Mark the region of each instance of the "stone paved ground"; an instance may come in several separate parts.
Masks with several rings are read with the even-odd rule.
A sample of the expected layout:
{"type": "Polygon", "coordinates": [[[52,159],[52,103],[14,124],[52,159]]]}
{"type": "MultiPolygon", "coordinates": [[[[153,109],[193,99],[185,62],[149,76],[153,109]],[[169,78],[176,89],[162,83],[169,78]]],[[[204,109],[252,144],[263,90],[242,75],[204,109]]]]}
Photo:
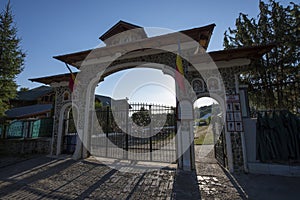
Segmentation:
{"type": "Polygon", "coordinates": [[[16,158],[0,158],[1,163],[3,164],[0,168],[0,199],[181,199],[195,200],[202,199],[225,199],[234,199],[239,197],[237,193],[233,192],[234,188],[226,177],[222,172],[214,160],[210,158],[211,154],[204,156],[207,152],[207,148],[203,148],[200,154],[200,149],[196,148],[197,158],[197,172],[185,172],[171,168],[167,168],[146,173],[127,173],[112,169],[104,165],[93,159],[88,159],[80,161],[75,161],[66,157],[59,159],[48,158],[44,156],[17,160],[16,158]],[[11,163],[15,160],[15,164],[11,163]]]}
{"type": "Polygon", "coordinates": [[[0,162],[0,168],[6,167],[7,166],[16,164],[16,163],[24,161],[32,158],[36,156],[24,155],[26,156],[15,156],[9,155],[5,156],[1,155],[0,162]]]}
{"type": "Polygon", "coordinates": [[[298,200],[300,196],[300,177],[293,177],[277,176],[258,174],[247,174],[243,173],[237,174],[231,174],[226,171],[217,164],[212,151],[212,146],[205,145],[203,146],[195,146],[196,157],[197,177],[200,188],[202,199],[244,199],[263,200],[267,199],[278,200],[286,199],[293,200],[293,199],[298,200]]]}
{"type": "MultiPolygon", "coordinates": [[[[277,176],[236,174],[233,176],[219,166],[213,157],[212,147],[206,146],[196,146],[195,150],[196,154],[196,165],[197,171],[191,172],[185,172],[171,168],[167,168],[153,171],[146,173],[136,173],[122,172],[108,167],[92,159],[88,159],[79,161],[75,161],[67,157],[58,159],[49,158],[44,156],[22,159],[0,157],[0,195],[0,199],[88,199],[173,199],[184,200],[217,199],[299,199],[300,193],[300,178],[292,177],[283,177],[277,176]]],[[[137,169],[130,170],[137,172],[137,169]]]]}
{"type": "Polygon", "coordinates": [[[172,199],[172,194],[175,170],[173,169],[167,169],[145,173],[124,173],[90,160],[76,161],[70,159],[54,159],[42,157],[24,161],[12,166],[2,167],[0,173],[0,199],[172,199]]]}
{"type": "Polygon", "coordinates": [[[233,183],[235,182],[226,175],[226,171],[222,169],[214,158],[213,149],[213,145],[196,145],[195,148],[197,175],[198,183],[200,188],[201,194],[201,199],[231,199],[229,200],[236,199],[241,199],[245,198],[242,191],[239,191],[238,187],[233,183]]]}

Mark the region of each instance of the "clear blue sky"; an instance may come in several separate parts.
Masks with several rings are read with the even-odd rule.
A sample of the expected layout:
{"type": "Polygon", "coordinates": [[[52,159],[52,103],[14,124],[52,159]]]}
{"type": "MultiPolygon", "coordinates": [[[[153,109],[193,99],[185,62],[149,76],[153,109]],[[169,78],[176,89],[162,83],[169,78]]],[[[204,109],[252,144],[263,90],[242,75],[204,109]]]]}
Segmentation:
{"type": "MultiPolygon", "coordinates": [[[[15,21],[18,29],[18,36],[22,38],[22,47],[27,53],[24,71],[17,77],[17,83],[22,87],[34,88],[39,84],[28,81],[29,78],[34,78],[68,72],[63,63],[51,58],[54,56],[89,49],[99,45],[100,41],[98,37],[120,20],[127,21],[131,23],[146,27],[160,27],[170,29],[177,31],[205,25],[215,23],[216,27],[212,36],[209,51],[222,49],[223,35],[224,31],[229,27],[234,27],[235,20],[240,12],[246,13],[253,17],[258,16],[258,0],[229,0],[225,1],[217,0],[211,0],[207,1],[199,0],[182,1],[176,0],[159,0],[145,1],[139,0],[123,1],[119,0],[113,1],[89,0],[11,0],[12,7],[15,21]]],[[[3,10],[7,0],[0,0],[0,9],[3,10]]],[[[284,3],[290,2],[288,1],[281,1],[284,3]]],[[[106,94],[107,90],[102,92],[106,94]]]]}

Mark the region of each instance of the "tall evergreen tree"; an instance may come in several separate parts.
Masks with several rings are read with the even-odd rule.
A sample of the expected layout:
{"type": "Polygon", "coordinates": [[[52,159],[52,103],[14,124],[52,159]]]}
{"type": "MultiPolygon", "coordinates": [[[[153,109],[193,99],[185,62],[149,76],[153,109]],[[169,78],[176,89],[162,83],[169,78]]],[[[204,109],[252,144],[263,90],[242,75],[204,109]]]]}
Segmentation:
{"type": "Polygon", "coordinates": [[[25,54],[22,50],[20,46],[20,38],[17,37],[17,29],[15,25],[11,8],[10,2],[8,2],[5,8],[0,15],[0,89],[0,117],[3,117],[5,112],[9,107],[9,99],[14,98],[16,94],[17,90],[17,85],[15,79],[19,73],[20,74],[23,69],[25,54]]]}
{"type": "Polygon", "coordinates": [[[299,49],[300,39],[300,17],[299,4],[291,3],[285,7],[274,0],[269,0],[268,3],[261,1],[259,3],[259,8],[260,12],[257,19],[253,18],[248,18],[248,15],[241,13],[236,20],[235,29],[229,28],[224,34],[224,46],[226,49],[245,46],[265,45],[272,44],[276,45],[273,49],[259,60],[253,64],[253,70],[243,74],[240,77],[242,82],[249,84],[250,104],[257,109],[288,109],[294,112],[299,112],[300,104],[300,53],[299,49]]]}

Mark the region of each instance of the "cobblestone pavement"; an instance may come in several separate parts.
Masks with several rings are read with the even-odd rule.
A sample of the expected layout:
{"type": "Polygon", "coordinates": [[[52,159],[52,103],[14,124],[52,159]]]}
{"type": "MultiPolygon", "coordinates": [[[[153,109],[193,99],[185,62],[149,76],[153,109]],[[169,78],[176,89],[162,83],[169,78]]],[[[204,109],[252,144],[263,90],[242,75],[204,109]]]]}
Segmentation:
{"type": "Polygon", "coordinates": [[[209,145],[205,145],[201,146],[195,146],[196,157],[197,177],[201,193],[201,199],[244,199],[263,200],[267,199],[278,200],[286,199],[293,200],[293,199],[298,200],[300,196],[300,177],[292,177],[257,174],[248,174],[242,173],[236,174],[230,174],[216,163],[212,149],[213,147],[209,145]]]}
{"type": "Polygon", "coordinates": [[[222,169],[214,158],[213,145],[195,145],[196,169],[197,167],[197,178],[201,193],[201,199],[228,199],[232,200],[233,199],[245,199],[246,197],[242,190],[239,186],[235,184],[234,180],[230,178],[230,175],[226,171],[222,169]]]}
{"type": "MultiPolygon", "coordinates": [[[[180,171],[175,168],[166,168],[145,173],[127,173],[112,169],[92,158],[79,161],[75,161],[67,157],[63,157],[60,159],[54,159],[43,156],[17,160],[15,164],[11,163],[15,158],[0,158],[1,163],[9,162],[9,165],[4,165],[0,166],[0,199],[176,199],[180,200],[217,199],[237,199],[241,198],[235,188],[220,167],[212,157],[211,148],[200,148],[196,146],[196,161],[197,171],[189,172],[180,171]]],[[[130,170],[134,172],[135,168],[130,170]]]]}
{"type": "Polygon", "coordinates": [[[115,170],[91,160],[74,161],[70,158],[60,159],[53,159],[45,157],[40,157],[20,162],[13,166],[2,167],[0,173],[0,199],[171,199],[175,172],[175,169],[166,169],[145,173],[126,173],[115,170]]]}
{"type": "MultiPolygon", "coordinates": [[[[197,172],[186,172],[178,170],[175,168],[166,168],[145,173],[127,173],[112,169],[92,158],[79,161],[75,161],[70,158],[65,157],[60,159],[54,159],[43,156],[19,161],[14,164],[10,163],[9,165],[0,167],[0,199],[180,199],[196,200],[201,199],[224,199],[224,197],[231,199],[236,199],[240,196],[235,192],[234,188],[216,163],[214,159],[210,159],[210,154],[207,155],[207,148],[203,148],[200,154],[200,149],[196,147],[196,158],[200,158],[197,162],[197,172]]],[[[0,162],[11,161],[10,159],[6,158],[0,162]]]]}
{"type": "MultiPolygon", "coordinates": [[[[205,145],[203,146],[195,146],[196,160],[196,171],[188,172],[181,171],[173,167],[165,168],[145,173],[136,173],[122,172],[111,168],[92,158],[78,161],[75,161],[68,157],[56,159],[43,156],[23,159],[9,158],[0,157],[0,195],[0,199],[112,199],[116,200],[127,199],[166,199],[187,200],[210,199],[299,199],[300,193],[300,178],[249,174],[230,174],[219,166],[213,157],[212,147],[205,145]]],[[[139,169],[131,169],[131,172],[138,172],[139,169]]]]}

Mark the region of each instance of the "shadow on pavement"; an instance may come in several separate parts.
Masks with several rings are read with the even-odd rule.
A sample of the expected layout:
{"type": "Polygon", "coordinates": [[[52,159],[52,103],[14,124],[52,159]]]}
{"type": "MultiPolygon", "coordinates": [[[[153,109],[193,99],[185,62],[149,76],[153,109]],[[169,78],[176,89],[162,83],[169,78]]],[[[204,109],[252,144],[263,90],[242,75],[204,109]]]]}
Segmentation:
{"type": "Polygon", "coordinates": [[[196,171],[192,171],[188,172],[187,171],[177,170],[177,173],[176,173],[174,182],[173,187],[173,198],[176,199],[180,200],[184,199],[193,200],[197,200],[201,199],[201,196],[198,184],[196,171]]]}
{"type": "MultiPolygon", "coordinates": [[[[0,175],[0,199],[42,199],[46,198],[57,199],[144,199],[172,199],[172,194],[174,183],[175,169],[163,169],[146,173],[137,173],[121,172],[115,169],[112,169],[98,162],[86,160],[75,161],[69,158],[63,159],[54,159],[43,157],[31,159],[1,168],[0,175]]],[[[178,190],[183,191],[188,188],[180,188],[190,184],[192,180],[195,181],[195,173],[186,176],[180,172],[175,179],[180,182],[183,181],[187,185],[176,185],[178,190]]],[[[181,197],[179,192],[177,197],[181,197]]],[[[196,198],[187,198],[191,200],[196,198]]],[[[193,197],[197,194],[192,194],[193,197]]]]}

